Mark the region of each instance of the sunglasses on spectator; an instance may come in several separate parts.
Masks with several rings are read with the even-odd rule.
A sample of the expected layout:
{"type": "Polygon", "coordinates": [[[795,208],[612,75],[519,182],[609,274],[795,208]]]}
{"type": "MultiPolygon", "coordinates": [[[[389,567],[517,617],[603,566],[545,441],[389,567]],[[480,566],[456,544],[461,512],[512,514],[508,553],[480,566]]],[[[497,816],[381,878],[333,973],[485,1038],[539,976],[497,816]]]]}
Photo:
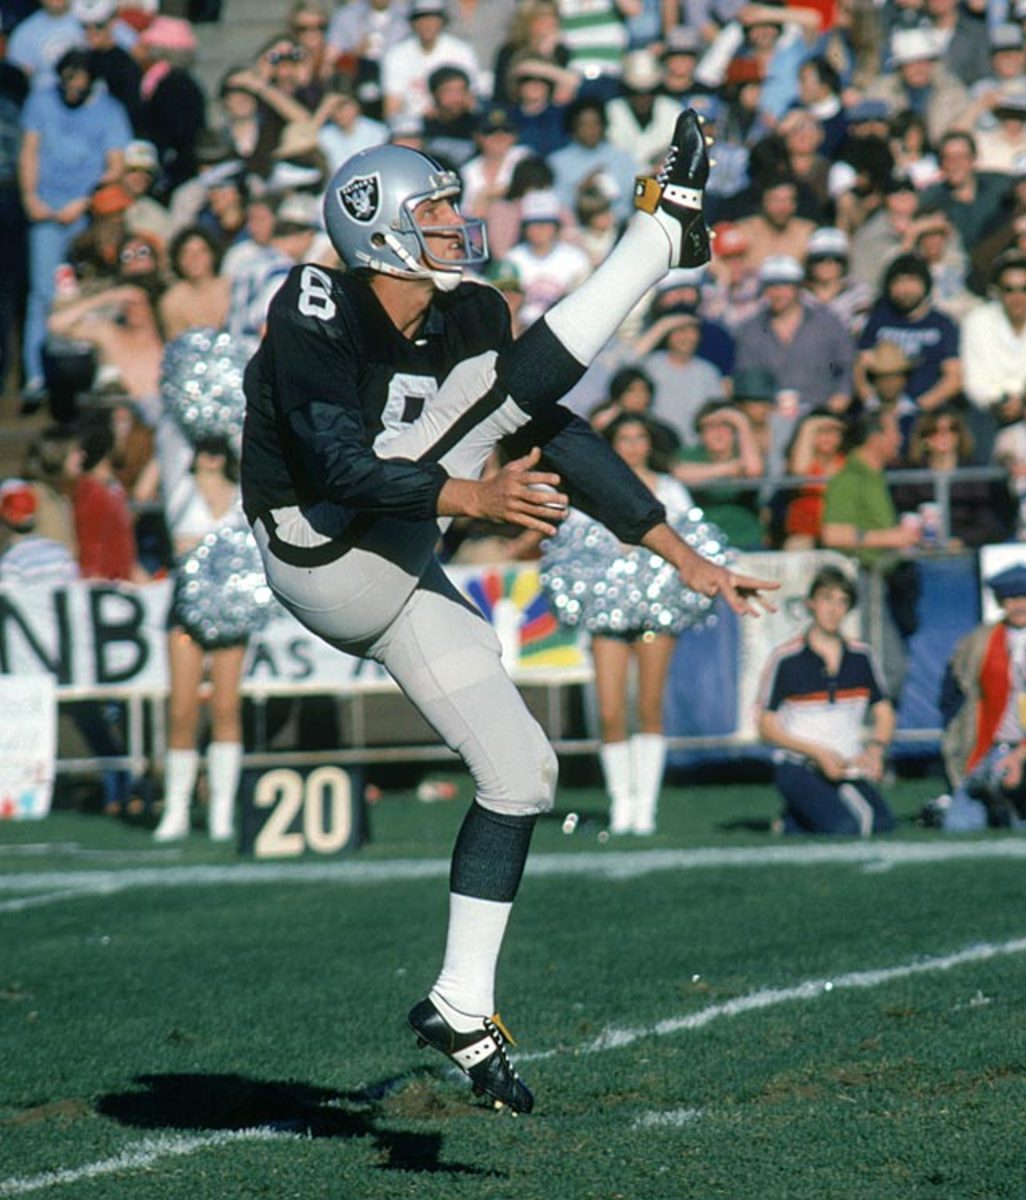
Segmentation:
{"type": "Polygon", "coordinates": [[[1000,284],[1000,290],[1006,294],[1026,294],[1026,284],[1000,284]]]}
{"type": "Polygon", "coordinates": [[[957,434],[961,432],[961,426],[955,423],[949,422],[944,423],[939,423],[929,430],[925,431],[924,436],[928,437],[932,437],[939,433],[957,434]]]}
{"type": "Polygon", "coordinates": [[[299,62],[305,58],[305,53],[300,47],[296,47],[289,50],[277,50],[273,51],[268,54],[268,62],[272,65],[277,65],[284,61],[299,62]]]}
{"type": "Polygon", "coordinates": [[[315,31],[323,31],[327,26],[327,22],[322,20],[312,20],[310,21],[298,22],[294,23],[292,27],[294,32],[299,33],[315,31]]]}
{"type": "Polygon", "coordinates": [[[154,257],[152,248],[146,245],[124,247],[120,253],[120,261],[127,264],[137,260],[151,259],[154,257]]]}

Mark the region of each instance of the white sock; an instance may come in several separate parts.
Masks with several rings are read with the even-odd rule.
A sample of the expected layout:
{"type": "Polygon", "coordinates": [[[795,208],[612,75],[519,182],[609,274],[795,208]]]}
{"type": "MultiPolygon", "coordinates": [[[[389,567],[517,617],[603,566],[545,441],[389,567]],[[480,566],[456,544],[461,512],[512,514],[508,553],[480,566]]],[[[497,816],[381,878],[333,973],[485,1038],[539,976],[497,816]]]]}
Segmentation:
{"type": "Polygon", "coordinates": [[[666,274],[671,264],[672,245],[668,231],[656,216],[640,211],[634,213],[623,234],[608,256],[582,284],[562,299],[545,314],[544,320],[570,353],[582,364],[589,365],[645,293],[666,274]]]}
{"type": "Polygon", "coordinates": [[[665,766],[666,740],[662,734],[651,734],[638,733],[631,738],[632,775],[635,795],[633,817],[633,831],[638,834],[650,834],[655,832],[658,801],[665,766]]]}
{"type": "Polygon", "coordinates": [[[169,749],[166,757],[164,781],[164,807],[161,820],[154,834],[156,840],[179,840],[188,834],[190,826],[190,808],[193,790],[198,772],[199,756],[195,749],[169,749]]]}
{"type": "Polygon", "coordinates": [[[234,811],[241,766],[242,745],[235,742],[211,742],[207,752],[207,765],[210,794],[209,803],[209,833],[213,840],[230,840],[233,835],[234,811]]]}
{"type": "Polygon", "coordinates": [[[495,1011],[494,986],[497,963],[512,906],[511,902],[487,900],[450,892],[449,921],[445,953],[442,968],[430,994],[431,1000],[450,1024],[460,1032],[478,1028],[482,1017],[493,1015],[495,1011]]]}
{"type": "Polygon", "coordinates": [[[610,833],[628,833],[632,827],[633,799],[631,789],[631,765],[628,741],[601,744],[599,755],[605,781],[606,790],[611,799],[610,816],[610,833]]]}

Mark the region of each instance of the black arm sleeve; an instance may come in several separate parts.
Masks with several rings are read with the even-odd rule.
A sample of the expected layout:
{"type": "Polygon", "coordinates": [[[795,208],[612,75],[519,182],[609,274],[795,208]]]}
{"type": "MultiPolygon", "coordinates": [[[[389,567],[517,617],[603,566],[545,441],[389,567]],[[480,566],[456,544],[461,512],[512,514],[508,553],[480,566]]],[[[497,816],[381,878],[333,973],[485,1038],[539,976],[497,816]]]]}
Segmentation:
{"type": "Polygon", "coordinates": [[[542,449],[545,468],[559,473],[572,505],[601,522],[623,542],[638,545],[646,533],[666,519],[665,508],[612,448],[584,421],[558,404],[535,419],[505,442],[519,457],[536,445],[542,449]]]}
{"type": "Polygon", "coordinates": [[[314,401],[288,413],[288,426],[294,437],[300,460],[317,483],[317,492],[322,498],[345,507],[377,512],[404,519],[419,520],[437,517],[439,493],[449,476],[441,465],[401,459],[380,459],[362,443],[362,423],[353,410],[329,403],[314,401]]]}

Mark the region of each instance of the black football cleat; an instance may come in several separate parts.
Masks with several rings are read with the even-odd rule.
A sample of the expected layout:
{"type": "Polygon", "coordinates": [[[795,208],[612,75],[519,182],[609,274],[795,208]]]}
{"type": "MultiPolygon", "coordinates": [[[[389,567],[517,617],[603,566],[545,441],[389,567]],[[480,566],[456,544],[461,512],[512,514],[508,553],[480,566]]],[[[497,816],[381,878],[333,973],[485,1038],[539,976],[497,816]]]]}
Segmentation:
{"type": "Polygon", "coordinates": [[[703,194],[709,176],[710,164],[706,139],[697,113],[689,107],[678,116],[673,136],[662,165],[655,176],[640,176],[636,179],[634,206],[655,216],[671,218],[670,222],[660,219],[670,237],[674,252],[670,266],[694,268],[704,265],[711,260],[711,240],[703,209],[703,194]]]}
{"type": "Polygon", "coordinates": [[[506,1105],[515,1113],[530,1113],[535,1099],[511,1064],[505,1049],[507,1043],[515,1044],[498,1015],[482,1018],[480,1029],[459,1033],[448,1023],[429,998],[425,998],[410,1010],[407,1020],[417,1036],[418,1046],[428,1045],[444,1054],[470,1077],[475,1094],[486,1094],[499,1104],[506,1105]]]}

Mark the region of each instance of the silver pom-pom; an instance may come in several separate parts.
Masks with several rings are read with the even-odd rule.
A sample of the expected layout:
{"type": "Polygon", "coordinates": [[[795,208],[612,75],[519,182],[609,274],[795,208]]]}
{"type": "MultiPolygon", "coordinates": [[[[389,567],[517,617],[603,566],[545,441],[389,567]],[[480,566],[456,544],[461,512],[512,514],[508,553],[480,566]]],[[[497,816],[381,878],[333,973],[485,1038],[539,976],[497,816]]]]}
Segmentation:
{"type": "Polygon", "coordinates": [[[248,527],[222,526],[202,539],[178,564],[172,605],[175,618],[191,637],[207,650],[243,644],[249,637],[263,629],[274,613],[277,603],[267,583],[257,545],[248,527]]]}
{"type": "MultiPolygon", "coordinates": [[[[686,628],[713,622],[713,600],[683,586],[674,567],[646,548],[624,546],[607,528],[582,513],[573,510],[557,532],[543,547],[541,579],[560,624],[569,627],[582,626],[595,635],[625,635],[652,632],[677,636],[686,628]]],[[[670,518],[670,524],[689,546],[704,557],[722,566],[731,559],[725,535],[718,527],[706,520],[700,508],[693,508],[683,515],[670,518]]]]}
{"type": "Polygon", "coordinates": [[[253,348],[225,332],[198,326],[185,332],[166,346],[162,361],[160,393],[164,408],[171,413],[192,443],[208,438],[227,437],[235,446],[240,442],[245,404],[242,383],[244,370],[253,348]]]}

